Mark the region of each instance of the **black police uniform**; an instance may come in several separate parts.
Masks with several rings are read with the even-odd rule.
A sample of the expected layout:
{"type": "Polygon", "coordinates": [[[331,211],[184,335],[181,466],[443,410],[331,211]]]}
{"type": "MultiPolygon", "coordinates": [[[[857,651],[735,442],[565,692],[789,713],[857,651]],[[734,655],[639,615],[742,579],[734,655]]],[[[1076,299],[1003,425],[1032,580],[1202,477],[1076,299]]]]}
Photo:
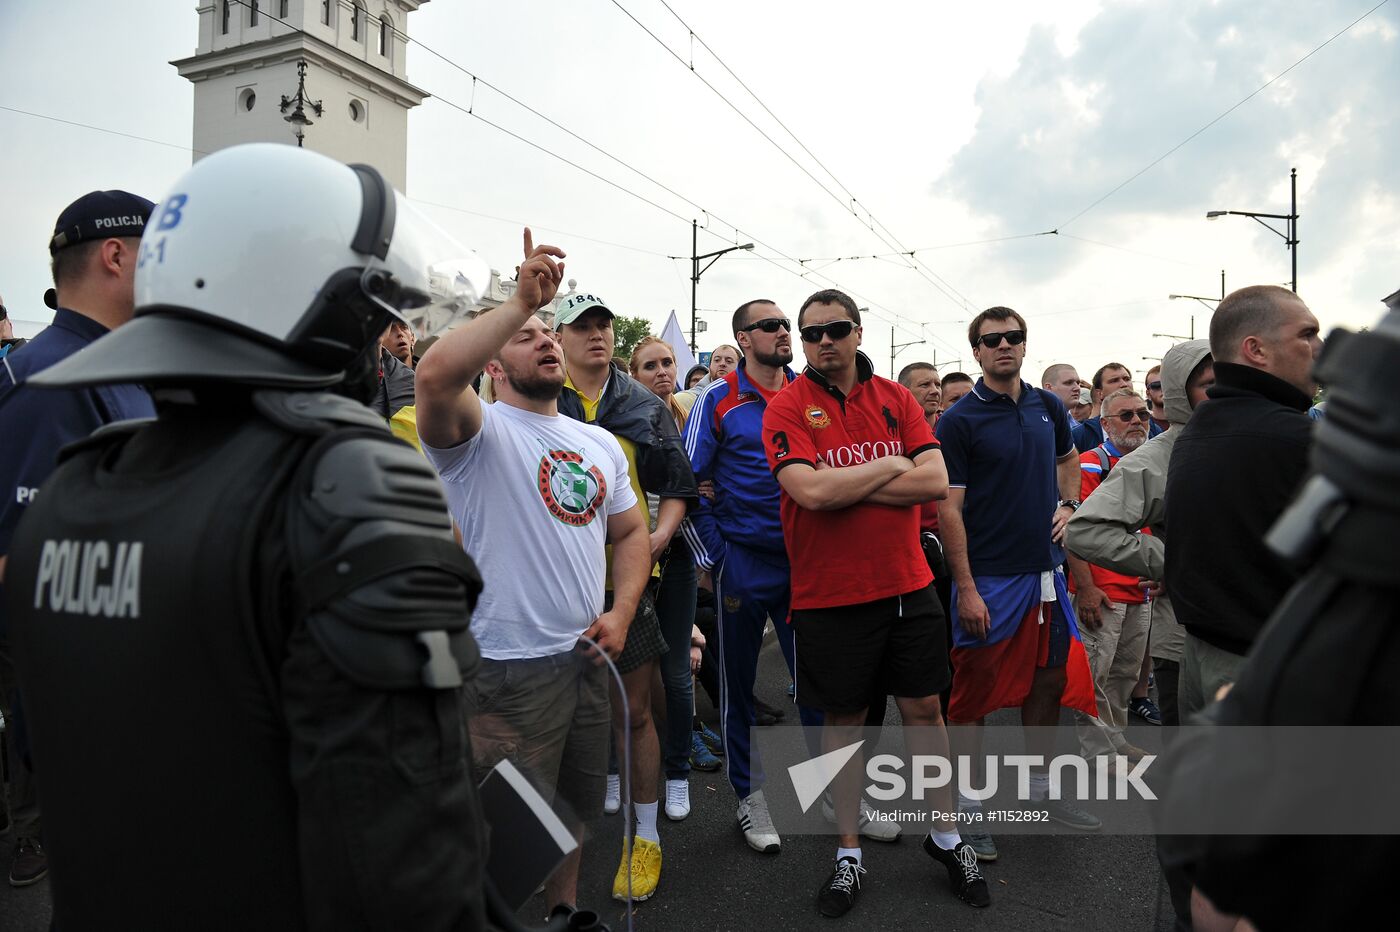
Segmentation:
{"type": "Polygon", "coordinates": [[[466,729],[463,685],[479,659],[467,625],[481,580],[454,538],[433,470],[364,406],[332,395],[266,391],[227,395],[216,404],[168,404],[154,423],[109,426],[70,450],[17,530],[6,573],[11,625],[43,789],[55,922],[62,929],[476,929],[485,925],[481,897],[484,839],[466,729]]]}

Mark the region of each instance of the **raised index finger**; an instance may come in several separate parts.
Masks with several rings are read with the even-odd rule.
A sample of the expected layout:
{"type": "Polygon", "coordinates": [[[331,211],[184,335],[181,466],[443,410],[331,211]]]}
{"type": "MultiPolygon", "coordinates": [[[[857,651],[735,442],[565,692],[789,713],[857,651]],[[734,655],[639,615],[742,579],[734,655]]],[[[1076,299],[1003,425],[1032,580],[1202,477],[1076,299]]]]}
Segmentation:
{"type": "Polygon", "coordinates": [[[526,259],[530,258],[534,250],[532,233],[530,227],[525,227],[523,235],[524,255],[526,259]]]}

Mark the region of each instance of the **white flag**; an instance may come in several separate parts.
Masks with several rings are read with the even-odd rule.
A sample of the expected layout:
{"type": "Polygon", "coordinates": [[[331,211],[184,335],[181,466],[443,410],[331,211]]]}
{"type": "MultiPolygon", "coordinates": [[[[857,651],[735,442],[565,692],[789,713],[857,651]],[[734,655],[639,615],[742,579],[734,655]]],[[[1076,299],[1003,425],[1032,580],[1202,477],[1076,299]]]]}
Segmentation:
{"type": "Polygon", "coordinates": [[[677,366],[677,390],[681,390],[684,386],[685,375],[698,363],[691,351],[685,334],[680,325],[673,309],[660,335],[663,340],[670,344],[674,352],[677,366]]]}

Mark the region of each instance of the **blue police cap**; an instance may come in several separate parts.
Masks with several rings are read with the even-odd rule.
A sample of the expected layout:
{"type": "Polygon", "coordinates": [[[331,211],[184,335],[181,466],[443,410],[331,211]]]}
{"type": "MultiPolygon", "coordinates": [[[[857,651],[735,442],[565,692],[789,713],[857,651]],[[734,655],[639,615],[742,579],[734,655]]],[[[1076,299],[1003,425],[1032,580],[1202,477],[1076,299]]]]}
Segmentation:
{"type": "Polygon", "coordinates": [[[140,237],[155,206],[152,201],[121,190],[91,192],[77,199],[60,213],[49,248],[51,254],[85,241],[115,237],[140,237]]]}

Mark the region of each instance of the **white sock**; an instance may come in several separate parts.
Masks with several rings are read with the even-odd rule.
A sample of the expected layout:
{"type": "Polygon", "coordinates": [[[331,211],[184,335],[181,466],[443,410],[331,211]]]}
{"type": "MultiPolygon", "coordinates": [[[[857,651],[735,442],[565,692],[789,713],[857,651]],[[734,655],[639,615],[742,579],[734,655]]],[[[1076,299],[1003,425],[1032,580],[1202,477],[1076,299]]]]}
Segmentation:
{"type": "Polygon", "coordinates": [[[1031,771],[1029,777],[1030,800],[1037,802],[1047,800],[1049,793],[1049,777],[1048,772],[1036,771],[1031,771]]]}
{"type": "Polygon", "coordinates": [[[634,803],[633,807],[635,811],[637,824],[636,835],[649,841],[659,844],[660,840],[657,828],[657,821],[659,805],[659,801],[650,803],[634,803]]]}
{"type": "Polygon", "coordinates": [[[930,836],[936,845],[941,849],[950,851],[954,849],[961,841],[959,832],[955,830],[951,832],[942,832],[934,830],[930,832],[930,836]]]}
{"type": "Polygon", "coordinates": [[[853,859],[857,866],[861,866],[862,860],[862,851],[861,847],[849,848],[838,847],[836,858],[838,862],[843,858],[848,857],[853,859]]]}

